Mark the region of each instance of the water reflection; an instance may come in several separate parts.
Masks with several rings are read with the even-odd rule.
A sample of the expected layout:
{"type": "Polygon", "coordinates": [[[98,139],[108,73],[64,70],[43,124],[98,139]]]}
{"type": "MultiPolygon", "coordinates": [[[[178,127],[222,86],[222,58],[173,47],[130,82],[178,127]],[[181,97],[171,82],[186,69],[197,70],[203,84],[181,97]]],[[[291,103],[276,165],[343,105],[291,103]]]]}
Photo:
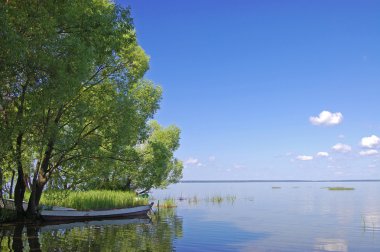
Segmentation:
{"type": "Polygon", "coordinates": [[[68,223],[51,225],[27,225],[23,224],[11,225],[0,227],[0,233],[1,251],[173,251],[173,241],[182,235],[182,219],[177,217],[171,209],[154,214],[151,219],[131,219],[68,223]]]}
{"type": "MultiPolygon", "coordinates": [[[[234,250],[254,251],[379,251],[380,245],[379,233],[380,229],[380,202],[377,195],[380,188],[380,183],[365,183],[345,184],[346,187],[355,187],[354,191],[331,191],[322,189],[327,183],[297,183],[298,190],[294,189],[294,184],[284,182],[279,190],[273,190],[272,185],[265,183],[210,183],[178,184],[165,191],[157,191],[154,196],[158,198],[169,193],[173,198],[177,195],[198,195],[199,199],[210,195],[236,195],[237,198],[233,205],[226,202],[219,204],[209,204],[205,201],[200,201],[195,204],[184,202],[178,202],[178,214],[184,217],[185,228],[186,232],[183,239],[177,243],[179,248],[186,250],[191,245],[197,251],[206,246],[214,251],[229,250],[219,248],[219,244],[235,244],[234,250]],[[194,220],[193,216],[197,210],[200,214],[194,220]],[[202,239],[206,236],[206,242],[202,239]]],[[[336,186],[332,182],[327,186],[336,186]]]]}
{"type": "Polygon", "coordinates": [[[362,223],[364,231],[380,231],[380,214],[376,212],[369,212],[362,215],[362,223]]]}
{"type": "Polygon", "coordinates": [[[348,250],[347,242],[343,239],[327,239],[319,238],[321,239],[317,239],[315,247],[315,249],[320,251],[339,252],[347,252],[348,250]]]}
{"type": "Polygon", "coordinates": [[[28,225],[27,227],[26,225],[27,232],[28,244],[31,252],[32,251],[41,251],[41,245],[39,239],[39,227],[35,226],[32,226],[28,225]]]}
{"type": "Polygon", "coordinates": [[[170,196],[176,200],[177,208],[161,209],[149,219],[131,219],[63,224],[44,226],[26,226],[22,225],[0,226],[0,235],[1,251],[151,251],[290,251],[298,252],[305,251],[355,251],[362,252],[380,250],[380,202],[378,198],[380,183],[356,183],[354,191],[333,192],[321,189],[325,184],[318,183],[308,184],[296,183],[299,189],[295,190],[293,184],[281,184],[281,190],[273,190],[271,184],[256,183],[204,184],[180,184],[171,189],[153,194],[160,200],[170,196]],[[237,195],[229,199],[224,195],[237,195]]]}

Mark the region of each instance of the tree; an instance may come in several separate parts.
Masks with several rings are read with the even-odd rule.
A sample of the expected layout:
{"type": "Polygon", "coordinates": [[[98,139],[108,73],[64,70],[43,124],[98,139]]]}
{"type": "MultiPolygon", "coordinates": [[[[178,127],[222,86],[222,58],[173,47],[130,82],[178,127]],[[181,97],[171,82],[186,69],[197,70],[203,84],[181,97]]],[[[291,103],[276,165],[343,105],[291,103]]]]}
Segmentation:
{"type": "MultiPolygon", "coordinates": [[[[1,23],[0,64],[0,112],[1,128],[0,165],[6,163],[14,165],[17,171],[17,180],[14,194],[17,211],[20,217],[25,214],[22,205],[26,188],[30,187],[31,193],[26,214],[30,217],[35,217],[41,196],[46,184],[51,180],[53,184],[59,182],[61,186],[73,180],[86,178],[86,171],[101,164],[113,167],[117,163],[129,165],[140,160],[139,154],[132,160],[128,154],[139,144],[148,140],[150,126],[146,123],[151,119],[158,108],[162,90],[151,82],[142,79],[148,68],[149,58],[137,43],[129,9],[124,9],[106,0],[52,1],[16,1],[0,2],[1,23]]],[[[181,170],[178,164],[175,169],[181,170]]]]}
{"type": "Polygon", "coordinates": [[[96,188],[120,190],[132,190],[142,194],[154,188],[163,188],[172,183],[178,182],[182,177],[182,162],[175,158],[173,154],[179,147],[180,131],[176,126],[170,126],[166,128],[161,127],[156,121],[150,121],[149,125],[148,136],[145,140],[134,146],[127,145],[121,147],[124,148],[123,160],[121,158],[107,164],[108,169],[104,169],[104,163],[99,162],[96,164],[83,166],[82,173],[88,175],[85,180],[77,182],[76,186],[83,189],[91,189],[96,188]],[[90,171],[88,167],[92,168],[90,171]]]}
{"type": "Polygon", "coordinates": [[[182,177],[182,170],[183,166],[182,162],[175,158],[173,154],[179,147],[180,131],[176,126],[170,126],[166,128],[162,128],[155,120],[150,123],[151,133],[146,141],[138,147],[138,151],[142,158],[141,162],[131,169],[132,176],[131,179],[134,191],[138,189],[143,190],[139,193],[144,193],[154,188],[163,188],[170,184],[178,182],[182,177]]]}

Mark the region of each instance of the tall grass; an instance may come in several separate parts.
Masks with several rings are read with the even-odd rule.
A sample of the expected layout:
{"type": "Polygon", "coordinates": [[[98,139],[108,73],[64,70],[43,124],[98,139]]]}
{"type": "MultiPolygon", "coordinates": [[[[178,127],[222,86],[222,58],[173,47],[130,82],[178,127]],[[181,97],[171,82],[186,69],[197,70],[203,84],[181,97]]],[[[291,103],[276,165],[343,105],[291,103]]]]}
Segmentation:
{"type": "Polygon", "coordinates": [[[122,208],[146,205],[148,204],[148,198],[137,197],[134,192],[117,191],[101,190],[93,190],[91,191],[82,191],[78,192],[66,191],[48,191],[43,194],[40,203],[44,205],[51,206],[59,206],[77,209],[78,210],[100,210],[122,208]]]}

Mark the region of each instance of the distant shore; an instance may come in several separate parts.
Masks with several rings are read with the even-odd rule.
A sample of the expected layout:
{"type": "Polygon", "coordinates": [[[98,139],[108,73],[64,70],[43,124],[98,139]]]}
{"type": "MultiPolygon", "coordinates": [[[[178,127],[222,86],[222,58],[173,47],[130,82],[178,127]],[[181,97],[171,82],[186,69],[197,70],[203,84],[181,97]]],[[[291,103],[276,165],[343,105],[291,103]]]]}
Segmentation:
{"type": "Polygon", "coordinates": [[[181,180],[180,183],[243,183],[262,182],[380,182],[380,179],[359,179],[357,180],[181,180]]]}

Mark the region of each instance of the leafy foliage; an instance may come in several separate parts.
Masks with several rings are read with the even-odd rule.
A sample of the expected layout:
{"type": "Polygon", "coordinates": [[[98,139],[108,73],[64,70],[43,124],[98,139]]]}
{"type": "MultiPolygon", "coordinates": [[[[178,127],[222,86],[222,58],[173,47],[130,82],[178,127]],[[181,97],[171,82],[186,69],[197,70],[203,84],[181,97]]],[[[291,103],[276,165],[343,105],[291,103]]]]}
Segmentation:
{"type": "Polygon", "coordinates": [[[145,191],[155,187],[161,187],[177,181],[181,177],[182,163],[173,157],[174,152],[179,146],[179,129],[173,126],[163,129],[155,122],[148,123],[153,117],[158,108],[162,93],[161,88],[143,77],[149,66],[149,58],[138,44],[129,9],[122,8],[107,0],[52,1],[30,1],[27,5],[23,0],[0,2],[1,39],[0,48],[0,160],[1,176],[5,177],[5,184],[9,184],[12,175],[17,170],[17,181],[15,193],[15,202],[20,205],[26,187],[31,190],[28,212],[34,213],[46,184],[49,188],[62,189],[88,188],[129,189],[145,191]]]}

